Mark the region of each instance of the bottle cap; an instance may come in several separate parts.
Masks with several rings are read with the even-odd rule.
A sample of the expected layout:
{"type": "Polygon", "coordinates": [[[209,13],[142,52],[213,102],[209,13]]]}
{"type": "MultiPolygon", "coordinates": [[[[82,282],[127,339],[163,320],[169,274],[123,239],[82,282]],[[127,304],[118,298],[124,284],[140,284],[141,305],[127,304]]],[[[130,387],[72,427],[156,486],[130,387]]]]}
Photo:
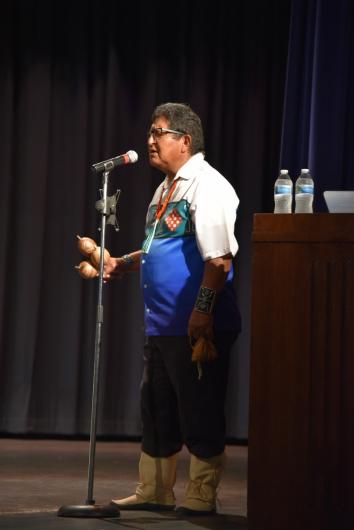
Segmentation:
{"type": "Polygon", "coordinates": [[[309,173],[309,169],[304,168],[306,169],[301,169],[301,172],[304,173],[309,173]]]}
{"type": "Polygon", "coordinates": [[[280,174],[287,174],[288,172],[288,170],[286,169],[281,169],[280,172],[280,174]]]}

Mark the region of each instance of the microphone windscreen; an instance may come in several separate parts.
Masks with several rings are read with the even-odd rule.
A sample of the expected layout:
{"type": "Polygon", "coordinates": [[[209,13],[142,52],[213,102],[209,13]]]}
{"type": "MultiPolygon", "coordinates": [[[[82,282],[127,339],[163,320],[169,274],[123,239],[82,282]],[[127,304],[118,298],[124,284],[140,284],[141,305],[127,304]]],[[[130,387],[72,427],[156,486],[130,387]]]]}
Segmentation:
{"type": "Polygon", "coordinates": [[[133,150],[129,150],[127,153],[127,154],[129,157],[131,163],[133,163],[137,162],[138,158],[138,154],[133,150]]]}

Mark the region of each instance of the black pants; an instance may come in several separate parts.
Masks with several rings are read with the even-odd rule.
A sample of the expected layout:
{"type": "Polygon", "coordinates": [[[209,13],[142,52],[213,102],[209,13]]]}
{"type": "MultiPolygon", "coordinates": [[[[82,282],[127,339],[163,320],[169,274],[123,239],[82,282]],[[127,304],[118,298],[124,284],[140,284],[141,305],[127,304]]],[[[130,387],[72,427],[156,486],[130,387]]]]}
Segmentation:
{"type": "Polygon", "coordinates": [[[191,361],[191,348],[188,336],[148,336],[144,350],[144,370],[141,388],[141,408],[143,427],[142,450],[153,457],[167,457],[179,451],[184,443],[191,453],[200,458],[210,458],[223,452],[225,445],[225,414],[224,410],[228,373],[230,350],[236,338],[235,333],[220,333],[215,335],[214,340],[218,353],[217,359],[202,364],[202,378],[198,379],[197,363],[191,361]]]}

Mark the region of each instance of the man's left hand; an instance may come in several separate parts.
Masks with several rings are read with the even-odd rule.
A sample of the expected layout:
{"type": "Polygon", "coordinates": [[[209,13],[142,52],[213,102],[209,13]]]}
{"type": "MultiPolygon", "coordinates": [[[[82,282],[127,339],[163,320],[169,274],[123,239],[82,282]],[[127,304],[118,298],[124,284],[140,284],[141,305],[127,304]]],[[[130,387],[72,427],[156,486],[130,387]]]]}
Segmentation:
{"type": "Polygon", "coordinates": [[[191,316],[189,320],[188,331],[189,336],[197,340],[201,336],[209,339],[213,339],[213,315],[193,310],[191,316]]]}

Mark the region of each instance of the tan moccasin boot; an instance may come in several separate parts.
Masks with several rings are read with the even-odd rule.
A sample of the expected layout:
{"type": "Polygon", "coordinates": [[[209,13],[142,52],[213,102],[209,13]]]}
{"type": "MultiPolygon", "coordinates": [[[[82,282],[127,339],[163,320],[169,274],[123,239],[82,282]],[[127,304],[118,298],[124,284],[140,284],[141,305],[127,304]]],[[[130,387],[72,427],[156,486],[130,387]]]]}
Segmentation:
{"type": "Polygon", "coordinates": [[[123,499],[112,500],[111,502],[121,510],[137,510],[160,511],[173,510],[175,507],[175,498],[173,489],[176,479],[177,454],[164,458],[159,458],[151,457],[142,451],[139,464],[139,482],[136,489],[135,494],[123,499]]]}
{"type": "Polygon", "coordinates": [[[190,479],[187,488],[185,498],[181,505],[175,510],[182,515],[210,515],[216,513],[216,500],[217,490],[224,465],[225,454],[223,453],[214,457],[206,459],[201,459],[191,454],[190,471],[190,479]]]}

